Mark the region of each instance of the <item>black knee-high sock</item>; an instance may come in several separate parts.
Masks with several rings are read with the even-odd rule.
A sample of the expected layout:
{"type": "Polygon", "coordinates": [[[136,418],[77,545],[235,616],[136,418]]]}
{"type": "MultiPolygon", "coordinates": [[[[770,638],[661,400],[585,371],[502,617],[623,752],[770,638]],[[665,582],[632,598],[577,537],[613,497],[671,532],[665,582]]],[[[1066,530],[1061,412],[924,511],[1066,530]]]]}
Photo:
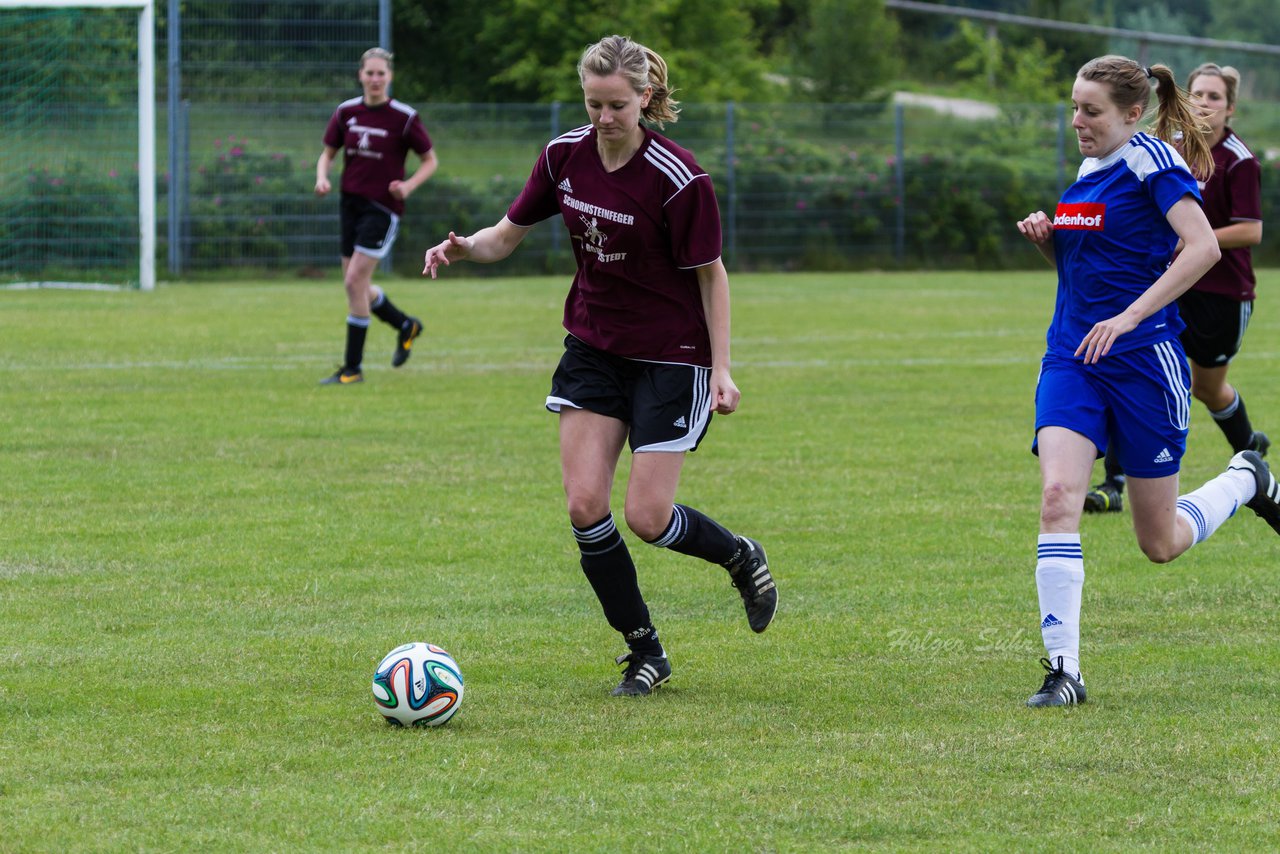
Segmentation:
{"type": "Polygon", "coordinates": [[[721,525],[695,509],[675,503],[670,521],[662,536],[649,542],[653,545],[666,548],[722,565],[727,563],[734,557],[738,547],[737,538],[721,525]]]}
{"type": "Polygon", "coordinates": [[[389,297],[383,291],[376,303],[371,305],[371,312],[383,322],[398,330],[402,328],[408,317],[390,301],[389,297]]]}
{"type": "Polygon", "coordinates": [[[1111,442],[1104,458],[1105,480],[1119,491],[1123,491],[1126,478],[1122,467],[1118,459],[1118,453],[1115,449],[1115,445],[1111,442]]]}
{"type": "Polygon", "coordinates": [[[1252,437],[1254,432],[1249,419],[1243,399],[1237,390],[1235,400],[1227,407],[1218,411],[1211,411],[1212,417],[1225,435],[1233,450],[1237,452],[1250,449],[1252,437]]]}
{"type": "Polygon", "coordinates": [[[368,317],[357,317],[350,314],[347,319],[347,335],[344,362],[344,369],[351,371],[359,371],[362,362],[369,321],[368,317]]]}
{"type": "Polygon", "coordinates": [[[616,527],[611,514],[585,528],[572,527],[581,552],[581,566],[599,601],[609,624],[623,635],[630,650],[648,655],[662,655],[663,651],[638,584],[636,569],[626,545],[616,527]]]}

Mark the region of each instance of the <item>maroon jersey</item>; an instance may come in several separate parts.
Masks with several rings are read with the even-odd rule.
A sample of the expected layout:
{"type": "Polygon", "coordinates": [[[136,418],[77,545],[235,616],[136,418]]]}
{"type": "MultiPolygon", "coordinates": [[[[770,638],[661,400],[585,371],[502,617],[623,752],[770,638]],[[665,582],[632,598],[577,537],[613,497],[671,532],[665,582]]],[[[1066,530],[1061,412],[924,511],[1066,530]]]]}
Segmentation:
{"type": "MultiPolygon", "coordinates": [[[[1261,221],[1261,169],[1259,161],[1231,129],[1227,127],[1225,137],[1212,149],[1215,167],[1212,177],[1202,185],[1203,207],[1209,222],[1214,229],[1242,221],[1261,221]]],[[[1249,246],[1222,250],[1220,259],[1199,281],[1193,288],[1243,301],[1252,301],[1255,296],[1255,279],[1249,246]]]]}
{"type": "Polygon", "coordinates": [[[565,304],[564,325],[568,332],[591,346],[621,357],[710,367],[712,355],[696,269],[714,262],[721,257],[721,223],[711,179],[696,163],[691,153],[647,128],[640,149],[622,168],[608,173],[600,162],[595,128],[586,125],[552,140],[541,154],[526,185],[506,214],[511,223],[528,227],[559,212],[569,230],[578,267],[565,304]]]}
{"type": "Polygon", "coordinates": [[[431,141],[416,110],[394,99],[375,107],[367,106],[360,96],[340,104],[329,121],[322,140],[326,146],[344,149],[344,165],[341,184],[342,192],[360,195],[398,215],[403,213],[403,202],[391,195],[388,189],[390,182],[404,179],[406,154],[411,149],[421,156],[432,148],[431,141]]]}

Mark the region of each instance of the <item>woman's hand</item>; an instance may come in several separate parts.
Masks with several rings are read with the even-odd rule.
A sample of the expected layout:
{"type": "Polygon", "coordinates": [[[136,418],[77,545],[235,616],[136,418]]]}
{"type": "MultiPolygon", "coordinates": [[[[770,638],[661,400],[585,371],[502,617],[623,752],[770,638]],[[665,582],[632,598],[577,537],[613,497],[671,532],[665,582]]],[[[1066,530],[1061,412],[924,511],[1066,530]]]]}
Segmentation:
{"type": "Polygon", "coordinates": [[[732,379],[727,369],[713,368],[710,379],[711,408],[714,413],[724,415],[732,414],[738,407],[740,401],[741,393],[732,379]]]}
{"type": "Polygon", "coordinates": [[[1043,211],[1036,211],[1017,223],[1017,228],[1029,241],[1038,246],[1042,245],[1053,238],[1053,223],[1043,211]]]}
{"type": "Polygon", "coordinates": [[[1118,337],[1136,328],[1139,321],[1127,311],[1119,315],[1096,323],[1083,339],[1075,352],[1076,356],[1084,355],[1084,364],[1094,364],[1108,354],[1113,344],[1118,337]]]}
{"type": "Polygon", "coordinates": [[[438,267],[442,264],[448,265],[454,261],[463,260],[469,256],[474,243],[469,237],[460,237],[451,231],[447,239],[428,250],[425,255],[422,275],[430,275],[434,280],[437,276],[438,267]]]}

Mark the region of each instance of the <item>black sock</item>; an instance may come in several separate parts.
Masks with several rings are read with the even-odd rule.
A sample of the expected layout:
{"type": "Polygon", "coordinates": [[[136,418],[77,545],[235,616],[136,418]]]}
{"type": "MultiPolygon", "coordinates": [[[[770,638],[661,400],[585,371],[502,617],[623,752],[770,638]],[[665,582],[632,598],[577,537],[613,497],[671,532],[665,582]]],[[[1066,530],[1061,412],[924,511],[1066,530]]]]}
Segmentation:
{"type": "Polygon", "coordinates": [[[1118,458],[1118,454],[1115,449],[1114,442],[1109,447],[1104,459],[1105,481],[1115,488],[1117,492],[1123,492],[1126,478],[1118,458]]]}
{"type": "Polygon", "coordinates": [[[347,336],[344,363],[344,369],[350,372],[360,371],[369,322],[367,317],[348,316],[347,323],[347,336]]]}
{"type": "Polygon", "coordinates": [[[695,509],[675,503],[672,516],[666,529],[660,537],[649,542],[654,545],[723,565],[729,562],[735,555],[738,549],[737,537],[713,520],[695,509]]]}
{"type": "Polygon", "coordinates": [[[383,322],[391,326],[397,330],[401,329],[408,318],[404,313],[393,304],[384,291],[377,302],[371,305],[371,312],[383,322]]]}
{"type": "Polygon", "coordinates": [[[1250,449],[1253,431],[1242,396],[1237,391],[1235,399],[1231,405],[1217,412],[1211,411],[1212,417],[1223,432],[1234,451],[1237,452],[1250,449]]]}
{"type": "Polygon", "coordinates": [[[647,655],[661,656],[663,651],[638,585],[636,569],[611,514],[585,528],[572,527],[581,552],[581,566],[599,601],[609,624],[623,635],[630,650],[647,655]]]}

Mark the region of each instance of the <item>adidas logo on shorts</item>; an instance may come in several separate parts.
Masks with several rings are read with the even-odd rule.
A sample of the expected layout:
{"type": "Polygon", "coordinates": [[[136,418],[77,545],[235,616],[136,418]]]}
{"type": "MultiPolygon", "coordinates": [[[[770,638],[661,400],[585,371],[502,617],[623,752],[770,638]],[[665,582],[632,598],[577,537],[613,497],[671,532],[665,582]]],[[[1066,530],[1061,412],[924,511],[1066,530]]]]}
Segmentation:
{"type": "Polygon", "coordinates": [[[672,425],[678,428],[687,428],[688,426],[687,422],[684,416],[680,416],[672,425]]]}
{"type": "Polygon", "coordinates": [[[564,192],[568,193],[572,193],[573,189],[569,180],[567,179],[562,180],[558,186],[558,189],[564,192]]]}
{"type": "Polygon", "coordinates": [[[1153,463],[1168,463],[1173,462],[1173,457],[1167,448],[1163,448],[1161,452],[1154,458],[1153,463]]]}

